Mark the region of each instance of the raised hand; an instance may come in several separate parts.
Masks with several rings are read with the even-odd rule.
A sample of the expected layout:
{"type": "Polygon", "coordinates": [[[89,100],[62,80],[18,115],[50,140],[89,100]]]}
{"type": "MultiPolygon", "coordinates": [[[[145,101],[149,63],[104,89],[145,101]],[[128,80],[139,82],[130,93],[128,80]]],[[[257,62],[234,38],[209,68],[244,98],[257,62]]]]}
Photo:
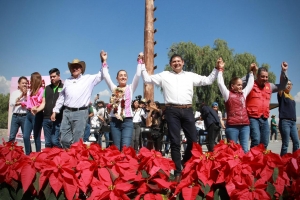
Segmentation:
{"type": "Polygon", "coordinates": [[[250,66],[250,71],[252,71],[254,75],[257,73],[258,68],[256,64],[257,63],[252,63],[250,66]]]}
{"type": "Polygon", "coordinates": [[[103,52],[105,51],[103,49],[100,53],[100,58],[102,63],[106,63],[107,57],[107,52],[103,52]]]}
{"type": "Polygon", "coordinates": [[[282,71],[286,71],[288,68],[288,63],[286,62],[282,62],[281,66],[282,70],[282,71]]]}
{"type": "Polygon", "coordinates": [[[221,57],[217,60],[216,67],[218,70],[224,70],[225,62],[224,63],[222,57],[221,57]]]}
{"type": "Polygon", "coordinates": [[[137,60],[139,64],[144,64],[144,53],[142,52],[140,52],[138,56],[137,60]]]}

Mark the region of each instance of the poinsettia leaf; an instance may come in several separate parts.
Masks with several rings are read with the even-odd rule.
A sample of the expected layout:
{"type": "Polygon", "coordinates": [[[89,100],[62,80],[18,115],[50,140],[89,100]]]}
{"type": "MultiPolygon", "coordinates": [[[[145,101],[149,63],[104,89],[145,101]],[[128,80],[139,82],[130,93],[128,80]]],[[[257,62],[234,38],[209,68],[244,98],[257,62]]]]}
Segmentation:
{"type": "Polygon", "coordinates": [[[43,192],[45,196],[46,197],[50,196],[51,191],[51,187],[49,181],[43,190],[43,192]]]}
{"type": "Polygon", "coordinates": [[[214,195],[214,200],[219,200],[219,188],[215,190],[214,195]]]}
{"type": "Polygon", "coordinates": [[[50,196],[46,196],[47,198],[47,200],[57,200],[56,196],[55,196],[54,192],[52,192],[48,195],[50,196]]]}
{"type": "Polygon", "coordinates": [[[59,192],[62,187],[63,183],[62,182],[58,177],[59,176],[55,176],[54,174],[55,173],[51,174],[49,178],[49,182],[56,195],[58,195],[59,192]]]}
{"type": "Polygon", "coordinates": [[[199,191],[199,187],[197,186],[193,186],[195,187],[186,187],[182,188],[182,195],[184,199],[196,199],[196,197],[199,191]]]}
{"type": "Polygon", "coordinates": [[[210,190],[210,187],[207,183],[204,188],[204,196],[206,196],[210,190]]]}
{"type": "Polygon", "coordinates": [[[73,199],[75,195],[77,189],[77,185],[75,184],[69,184],[66,182],[64,182],[63,187],[64,187],[65,195],[67,199],[73,199]]]}
{"type": "Polygon", "coordinates": [[[146,179],[147,178],[150,176],[146,171],[147,170],[143,170],[141,171],[142,173],[142,178],[146,179]]]}
{"type": "Polygon", "coordinates": [[[16,194],[16,199],[22,199],[24,192],[21,186],[19,189],[18,187],[18,190],[16,194]]]}
{"type": "Polygon", "coordinates": [[[278,167],[276,167],[275,166],[274,171],[272,175],[273,182],[275,183],[278,177],[279,171],[278,167]]]}
{"type": "Polygon", "coordinates": [[[9,185],[5,184],[1,184],[0,194],[1,198],[6,199],[11,199],[10,193],[8,187],[11,187],[9,185]]]}
{"type": "Polygon", "coordinates": [[[11,185],[14,189],[16,191],[18,187],[19,184],[16,180],[12,179],[10,185],[11,183],[11,185]]]}
{"type": "Polygon", "coordinates": [[[27,164],[23,166],[21,173],[21,180],[22,186],[24,190],[25,193],[31,184],[36,174],[36,171],[35,170],[31,165],[27,164]]]}
{"type": "Polygon", "coordinates": [[[33,185],[35,189],[35,190],[39,192],[39,188],[40,174],[39,172],[36,172],[35,179],[33,183],[33,185]]]}
{"type": "Polygon", "coordinates": [[[270,195],[273,199],[273,197],[274,193],[275,195],[276,190],[274,185],[269,182],[267,184],[267,191],[270,195]]]}

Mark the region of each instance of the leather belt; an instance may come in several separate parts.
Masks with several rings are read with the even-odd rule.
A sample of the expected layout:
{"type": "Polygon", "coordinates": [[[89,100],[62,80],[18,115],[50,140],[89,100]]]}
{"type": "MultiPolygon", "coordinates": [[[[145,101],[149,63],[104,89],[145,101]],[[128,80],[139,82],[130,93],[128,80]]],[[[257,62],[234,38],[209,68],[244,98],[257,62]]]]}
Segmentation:
{"type": "Polygon", "coordinates": [[[88,107],[87,107],[73,108],[65,106],[65,109],[72,111],[86,110],[88,107]]]}
{"type": "Polygon", "coordinates": [[[13,115],[18,116],[26,116],[26,113],[13,113],[13,115]]]}
{"type": "Polygon", "coordinates": [[[183,109],[191,108],[192,106],[192,104],[167,104],[164,106],[168,107],[172,107],[176,108],[183,109]]]}

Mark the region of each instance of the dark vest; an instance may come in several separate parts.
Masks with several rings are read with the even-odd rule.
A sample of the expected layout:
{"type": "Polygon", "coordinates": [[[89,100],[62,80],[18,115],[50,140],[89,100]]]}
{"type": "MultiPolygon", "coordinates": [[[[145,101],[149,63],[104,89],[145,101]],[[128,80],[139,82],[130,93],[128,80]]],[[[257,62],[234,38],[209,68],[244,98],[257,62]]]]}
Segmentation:
{"type": "Polygon", "coordinates": [[[282,96],[279,96],[279,94],[277,94],[277,97],[279,105],[279,118],[282,119],[289,119],[295,121],[296,121],[296,105],[294,99],[289,98],[289,96],[284,92],[282,92],[282,96]]]}
{"type": "Polygon", "coordinates": [[[226,107],[227,115],[227,119],[226,124],[231,125],[249,125],[250,123],[247,113],[245,99],[243,95],[243,93],[235,93],[230,91],[228,101],[225,103],[226,107]]]}
{"type": "Polygon", "coordinates": [[[249,117],[254,118],[260,118],[262,115],[264,118],[268,118],[269,116],[269,108],[270,100],[272,92],[270,83],[266,83],[264,87],[262,88],[259,87],[255,81],[252,89],[246,99],[247,111],[249,117]]]}
{"type": "MultiPolygon", "coordinates": [[[[62,90],[63,86],[62,82],[60,82],[58,87],[54,94],[53,88],[55,88],[55,86],[51,84],[47,86],[46,85],[45,92],[45,99],[46,101],[44,109],[44,118],[50,118],[53,112],[53,108],[54,108],[60,92],[58,92],[60,87],[62,90]]],[[[62,108],[59,114],[56,114],[56,119],[57,121],[61,121],[62,117],[62,108]]]]}

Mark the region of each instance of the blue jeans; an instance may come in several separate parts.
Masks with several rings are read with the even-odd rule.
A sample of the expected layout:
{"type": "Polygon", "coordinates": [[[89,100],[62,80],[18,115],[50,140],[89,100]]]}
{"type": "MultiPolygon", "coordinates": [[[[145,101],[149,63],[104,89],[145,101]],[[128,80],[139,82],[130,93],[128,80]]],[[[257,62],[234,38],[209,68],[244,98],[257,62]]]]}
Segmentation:
{"type": "Polygon", "coordinates": [[[122,147],[125,146],[129,147],[131,145],[133,130],[133,123],[132,118],[127,118],[123,119],[123,121],[116,119],[118,118],[113,117],[110,123],[111,132],[112,136],[113,144],[117,146],[120,151],[122,151],[122,147]]]}
{"type": "Polygon", "coordinates": [[[180,154],[181,146],[181,137],[180,133],[181,129],[182,129],[184,133],[187,140],[187,146],[184,153],[183,160],[182,158],[183,163],[187,162],[191,157],[192,156],[191,151],[193,143],[193,142],[197,142],[195,122],[195,120],[192,108],[188,108],[184,109],[172,107],[166,107],[165,112],[165,118],[167,123],[169,136],[170,136],[171,148],[171,157],[175,164],[176,170],[174,171],[174,175],[177,176],[181,174],[181,152],[180,154]]]}
{"type": "Polygon", "coordinates": [[[90,127],[91,127],[89,123],[87,122],[84,133],[83,141],[85,142],[89,141],[90,131],[91,133],[90,127]]]}
{"type": "Polygon", "coordinates": [[[110,147],[109,146],[109,140],[110,140],[109,136],[110,132],[105,132],[103,133],[105,138],[106,143],[105,141],[106,145],[106,148],[110,147]]]}
{"type": "Polygon", "coordinates": [[[249,150],[248,146],[249,146],[250,128],[248,125],[242,126],[244,125],[227,125],[226,128],[225,132],[227,140],[233,140],[236,144],[239,139],[239,142],[243,149],[246,154],[249,150]]]}
{"type": "Polygon", "coordinates": [[[25,123],[26,115],[22,116],[12,115],[11,122],[10,133],[9,137],[9,141],[15,141],[15,139],[19,129],[20,126],[23,134],[24,134],[24,127],[25,123]]]}
{"type": "Polygon", "coordinates": [[[54,122],[49,119],[44,118],[43,122],[43,126],[45,141],[45,147],[50,147],[50,148],[55,146],[61,148],[60,139],[60,127],[61,123],[58,121],[54,121],[54,122]]]}
{"type": "Polygon", "coordinates": [[[40,136],[41,138],[41,132],[43,120],[43,112],[39,112],[35,115],[34,115],[29,111],[27,111],[24,128],[23,139],[24,140],[25,154],[28,155],[32,152],[31,147],[30,137],[32,130],[33,132],[34,140],[35,144],[36,152],[40,152],[41,150],[41,141],[40,136]]]}
{"type": "Polygon", "coordinates": [[[282,144],[281,151],[280,155],[282,156],[287,153],[289,142],[290,137],[291,137],[293,144],[293,152],[294,152],[299,149],[299,140],[296,123],[295,121],[283,119],[280,119],[279,124],[279,128],[282,139],[282,144]]]}
{"type": "Polygon", "coordinates": [[[86,108],[85,110],[71,111],[67,109],[64,109],[63,114],[63,116],[60,129],[61,133],[61,143],[63,148],[70,148],[71,144],[80,140],[80,138],[83,138],[85,129],[86,127],[88,116],[88,111],[86,108]]]}
{"type": "Polygon", "coordinates": [[[250,122],[250,130],[251,144],[251,148],[260,144],[260,143],[264,144],[265,148],[267,148],[269,142],[270,136],[270,129],[269,125],[268,120],[267,118],[249,118],[250,122]]]}

